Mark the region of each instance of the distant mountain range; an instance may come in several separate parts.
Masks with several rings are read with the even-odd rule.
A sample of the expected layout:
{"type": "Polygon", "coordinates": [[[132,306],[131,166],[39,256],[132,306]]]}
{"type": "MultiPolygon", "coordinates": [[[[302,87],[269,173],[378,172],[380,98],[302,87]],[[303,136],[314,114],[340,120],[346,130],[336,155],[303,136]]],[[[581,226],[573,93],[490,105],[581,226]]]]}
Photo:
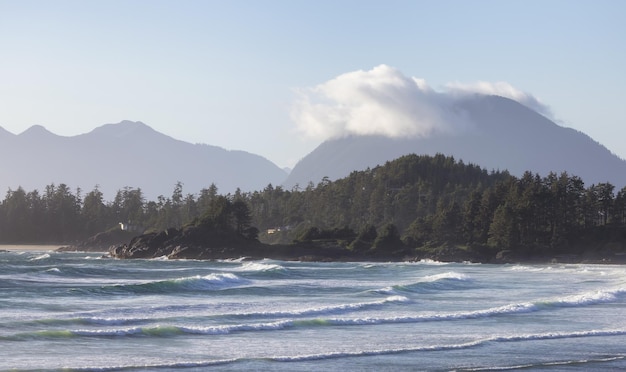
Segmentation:
{"type": "Polygon", "coordinates": [[[37,125],[16,136],[0,127],[0,193],[21,186],[27,191],[36,189],[43,192],[46,185],[64,183],[73,189],[80,187],[86,194],[97,185],[107,200],[112,200],[116,192],[126,187],[141,188],[147,200],[155,200],[160,195],[170,197],[177,182],[183,182],[183,194],[195,194],[215,182],[221,194],[232,193],[239,187],[242,191],[263,190],[269,183],[291,188],[297,184],[303,188],[310,182],[316,184],[326,177],[333,180],[347,176],[350,172],[376,166],[410,153],[429,155],[440,153],[493,170],[507,170],[518,177],[526,170],[545,176],[551,171],[559,173],[564,171],[582,178],[586,185],[609,181],[619,190],[626,185],[626,162],[583,133],[569,128],[565,128],[513,100],[496,96],[473,95],[457,101],[453,108],[473,124],[464,130],[445,134],[434,134],[426,138],[393,139],[381,136],[356,136],[327,140],[306,156],[289,173],[263,157],[243,151],[231,151],[215,146],[187,143],[162,134],[140,122],[125,121],[101,126],[88,133],[70,137],[58,136],[37,125]]]}
{"type": "Polygon", "coordinates": [[[46,185],[65,183],[72,189],[79,187],[86,193],[98,185],[107,200],[112,200],[117,191],[126,187],[141,188],[147,200],[155,200],[160,195],[168,197],[172,195],[175,185],[179,181],[183,183],[183,193],[197,193],[215,183],[220,193],[234,192],[238,186],[243,191],[261,190],[270,183],[276,185],[284,181],[287,173],[265,158],[243,151],[229,151],[219,147],[202,144],[192,144],[174,139],[156,131],[141,122],[124,121],[117,124],[106,124],[86,134],[69,137],[55,135],[41,126],[34,126],[17,136],[0,127],[0,189],[3,193],[9,188],[16,189],[20,185],[27,191],[38,190],[42,193],[46,185]]]}
{"type": "Polygon", "coordinates": [[[436,134],[426,138],[414,138],[396,139],[380,136],[354,136],[327,140],[306,156],[294,167],[284,184],[287,189],[297,184],[304,188],[310,181],[316,184],[325,176],[332,180],[347,176],[352,171],[366,169],[410,153],[421,155],[432,155],[439,153],[450,155],[467,163],[473,163],[489,170],[508,170],[512,175],[520,176],[527,170],[545,176],[552,171],[558,173],[564,171],[582,178],[587,186],[602,182],[611,182],[619,190],[626,185],[626,161],[620,158],[582,132],[560,126],[545,117],[515,101],[497,96],[473,95],[458,101],[453,109],[471,120],[470,127],[456,133],[436,134]]]}

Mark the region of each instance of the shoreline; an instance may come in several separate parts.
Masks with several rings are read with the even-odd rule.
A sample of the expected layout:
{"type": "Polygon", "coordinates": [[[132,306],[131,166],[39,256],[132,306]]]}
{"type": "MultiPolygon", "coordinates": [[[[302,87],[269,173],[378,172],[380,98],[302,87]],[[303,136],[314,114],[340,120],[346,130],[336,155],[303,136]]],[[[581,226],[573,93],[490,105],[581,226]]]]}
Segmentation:
{"type": "MultiPolygon", "coordinates": [[[[589,264],[614,265],[626,265],[626,254],[615,254],[610,257],[599,255],[558,255],[552,256],[518,257],[498,260],[488,259],[477,259],[480,257],[456,257],[452,254],[444,257],[440,255],[406,255],[402,256],[386,255],[377,256],[353,254],[349,255],[333,254],[329,255],[319,254],[328,252],[304,249],[304,252],[288,252],[264,251],[230,252],[233,256],[221,254],[204,257],[188,257],[184,255],[180,257],[168,257],[172,259],[195,259],[204,260],[227,259],[240,259],[245,256],[247,260],[264,259],[271,259],[287,261],[318,262],[417,262],[423,260],[432,260],[436,262],[466,262],[488,264],[589,264]]],[[[95,252],[102,253],[111,258],[120,258],[110,254],[107,250],[77,249],[69,249],[62,245],[40,244],[0,244],[0,252],[95,252]]],[[[134,259],[129,256],[122,259],[134,259]]]]}
{"type": "Polygon", "coordinates": [[[41,252],[56,251],[61,245],[45,245],[41,244],[39,245],[33,244],[29,245],[27,244],[23,245],[19,244],[12,245],[8,244],[0,244],[0,251],[17,252],[41,252]]]}

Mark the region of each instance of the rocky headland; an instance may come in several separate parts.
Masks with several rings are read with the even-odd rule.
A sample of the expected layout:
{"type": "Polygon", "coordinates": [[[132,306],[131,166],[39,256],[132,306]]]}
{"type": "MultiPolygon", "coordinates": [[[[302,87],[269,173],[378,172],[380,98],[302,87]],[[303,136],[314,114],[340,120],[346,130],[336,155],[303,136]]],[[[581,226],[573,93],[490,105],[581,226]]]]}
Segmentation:
{"type": "Polygon", "coordinates": [[[343,241],[331,239],[323,239],[312,241],[301,241],[288,244],[267,244],[230,232],[221,232],[206,230],[196,226],[189,226],[179,229],[172,228],[158,232],[151,232],[134,237],[128,243],[111,246],[108,251],[110,256],[118,259],[153,258],[166,257],[170,259],[194,259],[203,260],[244,258],[249,259],[268,259],[329,262],[334,261],[408,261],[431,260],[443,262],[463,262],[499,264],[506,263],[587,263],[622,264],[626,263],[626,254],[612,250],[583,252],[579,254],[547,255],[537,254],[527,254],[506,250],[495,250],[484,247],[469,248],[450,245],[429,248],[413,249],[403,247],[393,250],[373,250],[357,251],[348,248],[343,241]]]}

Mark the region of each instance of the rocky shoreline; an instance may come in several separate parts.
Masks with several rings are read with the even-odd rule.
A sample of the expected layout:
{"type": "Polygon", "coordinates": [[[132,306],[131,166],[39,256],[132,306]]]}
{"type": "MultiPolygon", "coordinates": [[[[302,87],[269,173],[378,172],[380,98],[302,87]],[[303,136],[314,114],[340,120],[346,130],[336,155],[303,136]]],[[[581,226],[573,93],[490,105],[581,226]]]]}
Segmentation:
{"type": "Polygon", "coordinates": [[[221,259],[272,259],[290,261],[328,262],[337,261],[389,261],[393,262],[429,260],[444,262],[463,262],[497,264],[514,263],[544,264],[557,263],[620,264],[626,264],[626,253],[619,250],[593,250],[577,254],[537,255],[523,255],[518,252],[503,250],[499,251],[480,247],[472,249],[455,246],[445,246],[417,249],[400,248],[394,251],[351,250],[346,247],[344,242],[332,239],[297,242],[289,244],[266,244],[229,232],[210,231],[196,227],[187,227],[179,229],[172,228],[158,232],[150,232],[137,236],[124,231],[116,230],[100,233],[89,239],[76,245],[61,247],[56,251],[84,251],[107,252],[109,257],[118,259],[155,258],[208,260],[221,259]]]}
{"type": "Polygon", "coordinates": [[[343,262],[352,261],[411,261],[430,260],[442,262],[463,262],[497,264],[514,263],[530,263],[539,264],[562,263],[614,264],[626,264],[626,254],[609,252],[576,254],[524,256],[510,251],[491,251],[469,250],[453,246],[438,247],[426,250],[415,250],[401,249],[391,252],[356,252],[348,249],[333,240],[313,241],[270,245],[232,235],[215,236],[211,239],[192,239],[193,233],[183,230],[169,229],[158,233],[150,233],[133,238],[129,243],[110,247],[109,254],[112,258],[124,259],[143,258],[193,259],[202,260],[247,258],[251,260],[260,259],[271,259],[291,261],[343,262]]]}

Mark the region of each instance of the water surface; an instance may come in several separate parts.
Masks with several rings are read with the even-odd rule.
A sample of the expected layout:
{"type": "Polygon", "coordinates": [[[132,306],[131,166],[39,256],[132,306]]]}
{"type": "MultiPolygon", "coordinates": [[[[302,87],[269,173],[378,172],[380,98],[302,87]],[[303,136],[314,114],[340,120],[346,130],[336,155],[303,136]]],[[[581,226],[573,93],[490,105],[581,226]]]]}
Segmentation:
{"type": "Polygon", "coordinates": [[[496,369],[568,370],[626,369],[626,266],[595,265],[508,265],[446,264],[434,262],[402,263],[311,263],[272,261],[115,260],[104,258],[98,253],[57,253],[50,251],[0,252],[0,370],[207,370],[328,370],[473,370],[496,369]]]}

